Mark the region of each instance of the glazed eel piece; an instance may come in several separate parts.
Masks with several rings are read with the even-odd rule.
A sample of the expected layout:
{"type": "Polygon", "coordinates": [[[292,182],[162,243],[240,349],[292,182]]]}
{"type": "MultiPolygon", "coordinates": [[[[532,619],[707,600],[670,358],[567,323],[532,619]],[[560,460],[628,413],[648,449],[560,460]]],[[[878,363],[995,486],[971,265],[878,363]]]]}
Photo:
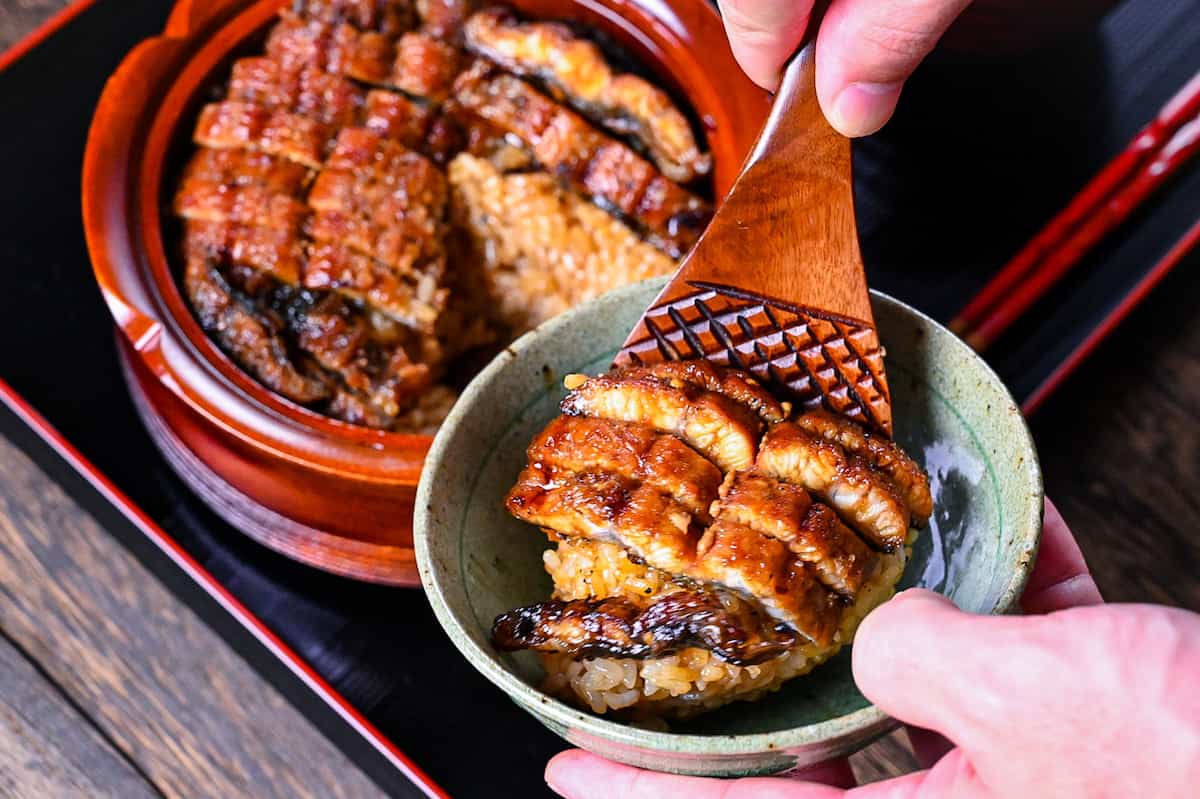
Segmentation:
{"type": "MultiPolygon", "coordinates": [[[[726,593],[750,603],[775,624],[781,624],[820,646],[832,643],[847,607],[867,595],[886,562],[901,558],[909,524],[924,524],[920,506],[928,495],[928,480],[917,465],[891,441],[877,440],[853,422],[815,411],[790,422],[791,408],[775,401],[751,376],[705,363],[684,362],[622,369],[598,377],[568,376],[562,416],[550,423],[528,448],[528,464],[506,499],[510,513],[559,536],[616,544],[634,561],[665,573],[676,585],[726,593]],[[660,441],[676,438],[669,463],[651,456],[660,441]],[[717,473],[724,472],[717,498],[704,508],[717,473]]],[[[524,637],[509,634],[542,650],[649,658],[666,650],[653,647],[654,634],[637,625],[641,612],[593,598],[589,602],[557,603],[522,610],[501,622],[523,625],[524,637]],[[589,650],[588,633],[597,641],[589,650]]],[[[684,637],[687,642],[727,655],[710,641],[684,637]]],[[[675,609],[684,630],[690,622],[686,611],[675,609]]]]}
{"type": "Polygon", "coordinates": [[[562,403],[561,411],[568,416],[588,416],[643,424],[662,433],[676,435],[724,471],[749,468],[753,464],[762,425],[754,411],[721,393],[710,391],[691,383],[664,381],[653,375],[640,373],[628,374],[620,373],[590,378],[575,387],[562,403]]]}
{"type": "Polygon", "coordinates": [[[230,187],[256,186],[264,188],[273,193],[299,197],[310,180],[312,172],[302,165],[265,153],[239,149],[221,149],[199,148],[185,168],[182,179],[184,185],[190,182],[214,183],[230,187]]]}
{"type": "Polygon", "coordinates": [[[309,21],[331,25],[347,23],[362,31],[372,31],[388,36],[396,36],[416,26],[416,11],[410,0],[293,0],[290,11],[309,21]]]}
{"type": "Polygon", "coordinates": [[[624,144],[599,131],[579,115],[548,98],[518,78],[480,61],[459,75],[455,83],[453,97],[460,107],[522,141],[541,165],[583,195],[632,223],[649,241],[675,259],[681,256],[693,245],[711,216],[711,207],[700,198],[677,185],[624,144]]]}
{"type": "Polygon", "coordinates": [[[717,498],[722,478],[720,470],[709,461],[682,441],[671,435],[664,435],[647,426],[600,418],[559,416],[534,439],[527,451],[528,462],[576,472],[600,471],[619,475],[633,483],[644,483],[673,498],[704,524],[711,521],[710,507],[717,498]]]}
{"type": "Polygon", "coordinates": [[[424,334],[432,334],[438,318],[446,303],[447,289],[439,288],[433,276],[421,275],[412,280],[404,280],[393,271],[374,259],[336,244],[318,241],[305,244],[305,266],[302,285],[313,290],[328,289],[367,304],[393,320],[424,334]]]}
{"type": "Polygon", "coordinates": [[[688,386],[720,394],[753,411],[766,423],[774,423],[784,420],[790,412],[790,406],[775,399],[753,376],[741,371],[718,366],[706,360],[681,360],[626,368],[621,371],[622,378],[650,377],[678,387],[688,386]]]}
{"type": "Polygon", "coordinates": [[[806,412],[796,419],[797,426],[811,434],[838,444],[849,453],[864,460],[890,477],[906,503],[911,514],[913,526],[920,527],[925,525],[932,513],[933,505],[929,476],[897,444],[847,419],[823,410],[806,412]]]}
{"type": "Polygon", "coordinates": [[[395,36],[376,31],[362,31],[349,23],[308,18],[289,9],[282,9],[277,22],[268,35],[266,46],[267,56],[287,69],[315,69],[374,85],[386,84],[391,74],[395,50],[395,36]]]}
{"type": "Polygon", "coordinates": [[[300,198],[311,173],[307,167],[267,153],[241,149],[216,150],[202,147],[196,151],[186,167],[174,200],[174,212],[187,221],[185,232],[189,246],[220,262],[230,262],[255,267],[288,284],[298,283],[303,269],[303,253],[299,232],[306,210],[300,198]]]}
{"type": "Polygon", "coordinates": [[[362,314],[353,311],[335,293],[318,296],[315,302],[295,313],[293,325],[299,345],[314,356],[323,367],[339,375],[345,390],[336,400],[345,410],[359,415],[360,421],[383,427],[396,417],[433,382],[430,367],[423,363],[414,363],[403,346],[382,347],[374,337],[362,314]]]}
{"type": "Polygon", "coordinates": [[[752,471],[730,473],[721,487],[718,518],[743,525],[783,543],[789,551],[811,566],[818,579],[830,589],[852,600],[878,568],[879,556],[842,522],[830,507],[814,500],[804,488],[752,471]]]}
{"type": "Polygon", "coordinates": [[[342,76],[325,71],[311,64],[285,62],[266,56],[241,58],[233,65],[226,99],[255,104],[268,109],[294,112],[326,125],[340,127],[355,123],[362,113],[366,92],[361,86],[342,76]]]}
{"type": "Polygon", "coordinates": [[[307,204],[314,212],[307,231],[315,240],[342,244],[384,263],[400,276],[431,266],[437,269],[437,261],[442,254],[442,236],[447,194],[446,178],[428,159],[396,142],[381,138],[363,128],[345,128],[340,132],[330,155],[308,194],[307,204]]]}
{"type": "Polygon", "coordinates": [[[268,109],[253,103],[231,100],[208,104],[201,110],[194,133],[194,142],[200,146],[218,149],[246,149],[280,156],[313,169],[319,169],[323,161],[325,145],[329,132],[328,126],[295,112],[268,109]]]}
{"type": "Polygon", "coordinates": [[[613,72],[600,49],[591,41],[578,37],[565,24],[546,22],[521,22],[507,8],[494,8],[475,13],[467,21],[463,31],[466,47],[516,74],[540,80],[554,93],[579,110],[596,118],[612,132],[632,137],[644,147],[663,174],[672,180],[685,183],[708,173],[711,168],[711,158],[699,149],[689,122],[664,92],[637,75],[613,72]]]}
{"type": "Polygon", "coordinates": [[[305,268],[305,252],[296,229],[280,229],[250,226],[228,221],[211,221],[190,219],[185,224],[185,248],[217,263],[248,266],[285,284],[292,285],[299,283],[305,268]]]}
{"type": "Polygon", "coordinates": [[[727,593],[693,586],[665,594],[643,609],[624,599],[610,598],[596,600],[550,601],[512,610],[497,617],[492,628],[492,640],[504,651],[527,649],[545,652],[561,652],[576,657],[616,657],[649,658],[669,654],[690,646],[703,646],[735,665],[756,665],[784,653],[796,643],[797,635],[788,628],[763,617],[752,604],[727,593]]]}
{"type": "Polygon", "coordinates": [[[330,397],[334,387],[318,373],[311,375],[301,371],[292,361],[277,328],[270,321],[250,308],[240,299],[213,262],[199,254],[190,254],[187,260],[184,277],[185,290],[202,326],[234,359],[271,390],[304,405],[330,397]]]}
{"type": "Polygon", "coordinates": [[[824,644],[830,643],[841,618],[842,600],[822,586],[803,561],[792,554],[784,544],[737,523],[719,519],[704,529],[682,504],[648,484],[638,485],[618,475],[571,471],[542,464],[532,464],[524,470],[505,502],[510,513],[521,519],[567,536],[617,543],[645,564],[670,574],[734,592],[757,601],[772,618],[788,625],[813,641],[824,644]]]}
{"type": "Polygon", "coordinates": [[[459,49],[426,31],[408,30],[391,33],[361,30],[346,22],[307,17],[285,9],[268,37],[266,48],[268,59],[285,71],[316,70],[351,79],[370,85],[393,88],[434,103],[440,102],[448,96],[455,76],[462,66],[463,54],[459,49]]]}
{"type": "Polygon", "coordinates": [[[843,519],[885,552],[894,552],[904,544],[911,523],[917,522],[895,484],[887,474],[856,455],[849,453],[837,443],[811,433],[794,422],[784,422],[770,427],[762,442],[755,464],[759,473],[801,486],[834,508],[843,519]]]}
{"type": "MultiPolygon", "coordinates": [[[[279,281],[281,270],[278,262],[270,270],[266,256],[278,256],[278,250],[267,245],[256,251],[251,245],[279,231],[257,228],[245,228],[231,240],[224,238],[233,225],[188,221],[184,230],[187,259],[184,287],[203,327],[240,363],[272,390],[303,405],[329,401],[356,422],[385,427],[433,382],[430,366],[413,362],[403,344],[383,347],[362,314],[351,310],[338,295],[298,292],[294,282],[279,281]],[[280,333],[290,324],[299,353],[292,353],[280,333]]],[[[286,249],[291,269],[287,276],[295,278],[300,245],[291,241],[286,249]]]]}

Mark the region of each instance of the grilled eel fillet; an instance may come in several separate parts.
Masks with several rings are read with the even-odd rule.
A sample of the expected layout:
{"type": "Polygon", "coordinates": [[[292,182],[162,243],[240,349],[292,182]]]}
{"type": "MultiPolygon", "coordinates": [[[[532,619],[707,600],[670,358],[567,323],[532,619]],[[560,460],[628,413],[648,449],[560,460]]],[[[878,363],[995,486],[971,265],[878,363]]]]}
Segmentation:
{"type": "Polygon", "coordinates": [[[327,125],[338,127],[355,124],[365,101],[365,91],[357,84],[345,77],[324,71],[311,64],[283,62],[267,56],[241,58],[233,64],[227,96],[229,100],[251,103],[274,110],[292,111],[327,125]]]}
{"type": "MultiPolygon", "coordinates": [[[[444,177],[423,155],[441,164],[460,151],[487,153],[513,131],[511,113],[506,126],[444,104],[467,57],[458,46],[470,3],[457,0],[385,0],[297,0],[284,9],[268,36],[264,55],[235,61],[225,98],[202,108],[193,136],[200,148],[187,168],[174,202],[176,213],[183,218],[191,278],[184,285],[211,334],[271,388],[300,403],[324,402],[332,414],[383,427],[404,403],[403,391],[418,391],[431,380],[430,367],[413,362],[418,353],[435,368],[440,355],[434,333],[445,307],[443,228],[447,192],[444,177]],[[239,282],[248,269],[271,277],[270,292],[288,295],[288,325],[273,310],[252,307],[264,283],[247,292],[239,282]],[[327,291],[368,307],[367,317],[355,320],[346,303],[322,300],[327,291]]],[[[568,173],[578,133],[590,164],[578,183],[616,211],[630,214],[677,253],[688,246],[708,209],[655,171],[654,167],[548,99],[540,97],[554,130],[537,129],[541,154],[560,176],[568,173]],[[617,203],[635,177],[637,205],[617,203]]],[[[510,111],[523,101],[523,92],[508,94],[510,111]]]]}
{"type": "Polygon", "coordinates": [[[679,436],[683,441],[709,459],[723,471],[748,468],[753,464],[761,427],[758,417],[750,410],[720,393],[699,389],[689,384],[676,385],[647,375],[633,376],[607,375],[590,379],[573,391],[562,403],[562,412],[569,416],[590,416],[647,425],[660,432],[679,436]]]}
{"type": "Polygon", "coordinates": [[[190,221],[187,233],[193,243],[232,261],[266,270],[287,284],[301,282],[308,289],[331,289],[367,302],[391,318],[418,331],[430,333],[447,297],[438,285],[445,266],[440,241],[447,192],[444,176],[421,155],[363,129],[346,127],[338,137],[324,167],[308,189],[307,203],[297,199],[309,178],[309,170],[265,153],[238,149],[200,149],[189,164],[175,201],[176,213],[190,221]],[[301,224],[313,241],[301,241],[301,224]]]}
{"type": "Polygon", "coordinates": [[[806,490],[798,486],[768,477],[756,471],[730,472],[721,488],[720,518],[744,525],[781,542],[798,558],[811,566],[817,579],[832,591],[853,598],[877,569],[878,555],[845,525],[829,507],[813,500],[806,490]]]}
{"type": "Polygon", "coordinates": [[[398,0],[306,0],[285,11],[269,35],[266,56],[240,59],[234,65],[226,99],[203,108],[194,133],[200,148],[188,166],[175,199],[175,211],[184,219],[189,268],[185,286],[203,324],[222,346],[273,390],[300,403],[327,402],[329,412],[350,421],[386,427],[432,381],[431,366],[411,360],[410,351],[436,361],[433,331],[447,294],[439,285],[445,265],[440,242],[446,199],[445,178],[425,159],[392,138],[423,145],[433,112],[397,93],[367,90],[350,78],[390,82],[397,69],[419,91],[419,80],[449,64],[456,69],[459,53],[409,46],[405,57],[397,57],[399,42],[418,22],[409,3],[398,0]],[[373,319],[351,310],[336,294],[368,304],[373,319]],[[287,309],[273,311],[263,292],[282,300],[287,309]],[[277,283],[246,276],[245,268],[273,277],[277,283]],[[286,325],[295,340],[288,343],[280,336],[286,325]],[[353,128],[361,120],[377,130],[353,128]],[[300,288],[336,292],[303,293],[300,288]]]}
{"type": "Polygon", "coordinates": [[[912,513],[915,526],[923,526],[932,514],[933,504],[928,477],[893,441],[883,438],[861,426],[824,410],[814,410],[796,418],[796,425],[811,434],[838,444],[848,453],[863,459],[890,477],[912,513]]]}
{"type": "Polygon", "coordinates": [[[599,418],[560,416],[550,423],[534,440],[527,451],[531,463],[578,472],[596,469],[625,476],[632,480],[650,485],[663,494],[674,498],[689,512],[705,523],[711,522],[710,507],[717,498],[722,478],[719,468],[674,436],[660,434],[646,426],[599,418]]]}
{"type": "Polygon", "coordinates": [[[314,402],[329,397],[332,390],[328,382],[301,372],[292,362],[284,342],[269,322],[245,306],[210,261],[200,255],[189,255],[184,276],[185,287],[202,327],[217,337],[227,351],[258,380],[277,393],[301,403],[314,402]]]}
{"type": "Polygon", "coordinates": [[[407,30],[397,36],[377,31],[363,31],[345,22],[325,22],[283,11],[279,22],[269,34],[266,47],[267,57],[286,71],[315,70],[377,86],[392,88],[437,103],[448,97],[455,76],[461,68],[463,55],[457,48],[425,31],[407,30]]]}
{"type": "Polygon", "coordinates": [[[188,220],[185,226],[185,246],[189,253],[214,262],[242,265],[272,276],[284,284],[295,284],[299,282],[304,266],[304,251],[296,231],[287,229],[256,228],[224,221],[204,221],[188,220]]]}
{"type": "Polygon", "coordinates": [[[460,74],[454,84],[453,98],[463,110],[483,119],[524,143],[544,168],[566,182],[570,187],[631,223],[668,255],[678,258],[691,248],[711,216],[711,207],[700,198],[674,183],[625,145],[594,128],[580,116],[546,97],[521,80],[481,61],[460,74]]]}
{"type": "Polygon", "coordinates": [[[811,434],[795,423],[784,422],[770,428],[763,440],[756,461],[756,468],[765,475],[801,486],[831,506],[848,523],[884,551],[894,551],[902,545],[911,524],[918,520],[906,504],[889,476],[866,461],[848,452],[837,443],[811,434]]]}
{"type": "MultiPolygon", "coordinates": [[[[918,466],[889,441],[866,444],[856,423],[817,412],[786,422],[790,409],[774,401],[751,376],[699,363],[633,368],[590,379],[572,375],[563,411],[529,446],[528,465],[507,498],[507,507],[515,516],[564,536],[616,543],[637,560],[697,590],[729,593],[755,605],[764,615],[755,627],[742,615],[734,621],[748,640],[778,640],[774,625],[781,624],[822,647],[833,642],[844,611],[879,571],[882,551],[897,552],[910,524],[923,525],[928,483],[918,466]],[[702,466],[706,460],[726,475],[707,511],[700,506],[712,495],[715,472],[702,466]],[[649,456],[673,437],[672,465],[649,456]],[[886,525],[890,513],[905,528],[897,539],[886,525]],[[897,504],[880,510],[880,492],[897,504]]],[[[538,650],[650,657],[691,645],[706,646],[724,657],[746,658],[733,647],[687,632],[693,616],[676,607],[680,629],[668,628],[671,604],[653,614],[600,601],[547,604],[517,610],[496,622],[505,648],[520,648],[522,634],[538,650]],[[594,648],[585,640],[590,629],[599,637],[594,648]]]]}
{"type": "Polygon", "coordinates": [[[507,499],[508,510],[519,518],[568,536],[618,543],[634,557],[659,570],[755,598],[769,615],[819,643],[829,643],[838,625],[842,604],[835,595],[825,590],[784,544],[731,521],[719,520],[706,529],[676,501],[648,485],[636,485],[620,476],[570,472],[547,467],[530,466],[524,471],[507,499]]]}
{"type": "Polygon", "coordinates": [[[518,75],[539,79],[578,110],[595,115],[605,127],[618,134],[629,134],[645,148],[663,174],[675,181],[685,183],[710,172],[711,158],[699,150],[688,120],[675,106],[667,94],[638,76],[613,72],[599,48],[593,42],[576,37],[566,25],[545,22],[521,23],[508,9],[494,8],[476,13],[467,20],[463,33],[466,47],[518,75]]]}
{"type": "Polygon", "coordinates": [[[292,10],[301,17],[318,23],[331,24],[348,23],[361,30],[375,31],[388,36],[398,35],[416,26],[416,10],[410,0],[293,0],[292,10]]]}
{"type": "Polygon", "coordinates": [[[690,646],[703,646],[735,665],[755,665],[782,654],[797,643],[797,635],[785,626],[764,620],[754,605],[727,592],[714,591],[696,586],[665,595],[643,609],[621,598],[546,602],[510,611],[496,618],[491,635],[498,648],[507,651],[526,649],[547,652],[562,652],[577,657],[625,657],[648,658],[669,654],[690,646]]]}

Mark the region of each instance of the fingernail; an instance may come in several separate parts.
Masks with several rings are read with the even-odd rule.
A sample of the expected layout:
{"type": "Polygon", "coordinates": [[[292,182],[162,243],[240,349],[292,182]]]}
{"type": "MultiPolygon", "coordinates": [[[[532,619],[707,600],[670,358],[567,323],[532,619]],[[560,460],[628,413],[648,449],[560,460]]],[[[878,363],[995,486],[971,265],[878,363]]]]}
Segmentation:
{"type": "Polygon", "coordinates": [[[936,604],[949,605],[955,604],[949,598],[938,592],[919,587],[913,587],[898,592],[895,596],[893,601],[898,600],[902,602],[917,602],[921,601],[932,602],[936,604]]]}
{"type": "Polygon", "coordinates": [[[879,130],[891,117],[903,86],[902,82],[875,83],[867,82],[856,82],[848,85],[835,98],[829,115],[831,124],[845,136],[854,137],[869,135],[879,130]]]}
{"type": "Polygon", "coordinates": [[[567,791],[557,785],[555,779],[555,758],[549,762],[544,772],[544,779],[548,787],[556,794],[561,797],[569,797],[567,791]]]}

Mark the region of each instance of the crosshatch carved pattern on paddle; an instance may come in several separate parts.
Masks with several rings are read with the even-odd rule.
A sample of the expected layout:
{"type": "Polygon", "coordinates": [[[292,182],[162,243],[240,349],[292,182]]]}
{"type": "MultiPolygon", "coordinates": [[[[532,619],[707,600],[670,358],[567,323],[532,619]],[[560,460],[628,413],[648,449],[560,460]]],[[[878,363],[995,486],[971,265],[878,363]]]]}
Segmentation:
{"type": "Polygon", "coordinates": [[[752,372],[763,382],[784,393],[806,410],[823,406],[891,435],[890,395],[882,361],[884,354],[874,327],[862,321],[802,308],[716,284],[692,283],[699,290],[657,306],[646,313],[641,326],[615,360],[617,366],[704,357],[712,362],[752,372]]]}

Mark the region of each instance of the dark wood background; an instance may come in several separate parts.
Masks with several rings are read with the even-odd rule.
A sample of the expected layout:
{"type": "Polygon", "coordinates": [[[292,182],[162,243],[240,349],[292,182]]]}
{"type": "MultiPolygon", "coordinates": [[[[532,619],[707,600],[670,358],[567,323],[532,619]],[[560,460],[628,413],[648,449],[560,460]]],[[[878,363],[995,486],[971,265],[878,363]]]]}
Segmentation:
{"type": "MultiPolygon", "coordinates": [[[[379,792],[341,753],[16,448],[0,438],[0,752],[0,796],[370,796],[379,792]]],[[[1200,611],[1200,322],[1196,313],[1200,282],[1194,260],[1168,279],[1032,420],[1046,472],[1047,489],[1074,528],[1105,595],[1112,601],[1156,601],[1200,611]]],[[[0,50],[8,46],[67,0],[0,0],[0,50]]],[[[903,736],[893,736],[855,757],[859,776],[871,780],[913,767],[903,736]]]]}

